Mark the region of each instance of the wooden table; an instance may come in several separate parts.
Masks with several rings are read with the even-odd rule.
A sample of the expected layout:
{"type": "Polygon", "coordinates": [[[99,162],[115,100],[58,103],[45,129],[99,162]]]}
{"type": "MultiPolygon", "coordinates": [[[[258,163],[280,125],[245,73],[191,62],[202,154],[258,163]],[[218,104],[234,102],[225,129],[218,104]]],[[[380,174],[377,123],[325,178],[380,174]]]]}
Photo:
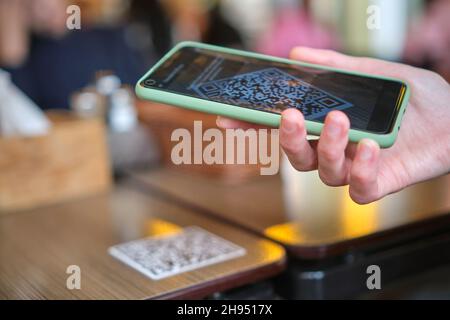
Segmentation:
{"type": "Polygon", "coordinates": [[[136,190],[132,183],[123,182],[110,193],[34,210],[10,213],[0,217],[0,299],[138,299],[161,298],[197,298],[204,297],[213,293],[260,280],[276,274],[284,268],[285,252],[282,247],[272,242],[212,219],[136,190]],[[171,232],[180,227],[192,225],[199,226],[246,249],[247,255],[232,260],[191,271],[157,281],[152,280],[111,257],[106,251],[110,246],[131,240],[171,232]],[[66,286],[67,275],[66,268],[70,265],[78,265],[81,269],[81,290],[68,290],[66,286]]]}
{"type": "Polygon", "coordinates": [[[397,194],[389,196],[380,201],[364,206],[357,205],[349,198],[347,188],[333,188],[323,185],[315,173],[298,173],[284,167],[281,176],[257,176],[243,183],[233,184],[208,176],[167,169],[129,173],[148,194],[179,204],[207,216],[214,216],[243,229],[274,240],[283,245],[290,254],[287,270],[275,281],[275,290],[278,295],[290,299],[331,299],[354,298],[369,292],[366,286],[367,266],[376,265],[383,269],[382,280],[384,286],[450,262],[450,175],[410,187],[397,194]]]}
{"type": "Polygon", "coordinates": [[[131,176],[143,186],[149,193],[194,209],[205,214],[215,216],[248,230],[261,234],[284,245],[296,256],[306,259],[319,259],[344,253],[350,249],[371,245],[383,239],[407,236],[414,237],[445,225],[450,227],[450,175],[410,187],[398,193],[371,204],[362,206],[354,203],[350,198],[346,187],[334,188],[323,185],[316,172],[308,173],[291,172],[288,167],[281,176],[258,176],[238,185],[231,185],[220,180],[197,174],[191,174],[171,169],[129,172],[131,176]]]}

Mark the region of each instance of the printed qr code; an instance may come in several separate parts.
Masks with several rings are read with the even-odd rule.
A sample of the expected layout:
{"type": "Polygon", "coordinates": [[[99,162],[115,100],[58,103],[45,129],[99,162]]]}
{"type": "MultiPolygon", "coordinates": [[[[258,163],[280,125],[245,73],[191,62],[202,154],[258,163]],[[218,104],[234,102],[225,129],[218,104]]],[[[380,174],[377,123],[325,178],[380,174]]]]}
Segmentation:
{"type": "Polygon", "coordinates": [[[186,227],[179,233],[163,236],[153,237],[134,241],[114,246],[108,249],[110,254],[124,263],[134,268],[152,279],[157,280],[216,263],[239,257],[245,255],[245,249],[236,245],[205,230],[198,227],[186,227]]]}
{"type": "Polygon", "coordinates": [[[325,115],[332,110],[343,110],[354,105],[344,100],[315,87],[277,68],[268,68],[252,72],[241,74],[233,77],[205,82],[195,85],[192,89],[202,97],[212,100],[234,105],[239,105],[259,110],[275,112],[279,113],[285,109],[293,107],[299,109],[308,120],[315,119],[325,115]]]}

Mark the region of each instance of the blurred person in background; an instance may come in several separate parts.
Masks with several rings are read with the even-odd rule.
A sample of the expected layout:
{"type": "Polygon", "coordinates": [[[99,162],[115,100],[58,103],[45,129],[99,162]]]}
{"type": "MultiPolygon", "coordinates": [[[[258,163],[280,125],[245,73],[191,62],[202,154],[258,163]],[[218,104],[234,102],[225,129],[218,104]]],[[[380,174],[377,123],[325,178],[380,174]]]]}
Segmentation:
{"type": "Polygon", "coordinates": [[[243,42],[240,34],[236,29],[231,26],[223,16],[221,10],[221,2],[213,0],[132,0],[130,8],[130,22],[131,28],[135,35],[133,43],[141,51],[143,56],[148,56],[147,51],[155,51],[160,58],[177,42],[189,40],[202,42],[210,44],[231,47],[243,47],[243,42]]]}
{"type": "Polygon", "coordinates": [[[130,4],[128,19],[128,32],[131,45],[145,58],[150,62],[150,55],[154,52],[158,58],[162,57],[171,47],[173,42],[171,28],[171,23],[169,18],[159,0],[132,0],[130,4]]]}
{"type": "Polygon", "coordinates": [[[109,70],[116,74],[125,84],[133,85],[140,75],[145,71],[147,67],[137,53],[133,51],[127,43],[123,27],[119,26],[96,27],[96,19],[104,7],[111,11],[112,5],[118,6],[121,1],[93,0],[74,1],[54,0],[0,0],[0,67],[10,72],[13,82],[43,109],[65,109],[69,107],[69,97],[75,91],[86,86],[93,78],[96,72],[100,70],[109,70]],[[66,12],[67,7],[73,4],[79,5],[81,9],[81,30],[69,30],[66,25],[66,21],[69,16],[66,12]]]}
{"type": "Polygon", "coordinates": [[[433,69],[439,73],[448,80],[450,79],[450,0],[435,0],[428,2],[428,7],[423,16],[412,25],[405,48],[405,60],[414,65],[433,69]]]}
{"type": "Polygon", "coordinates": [[[65,109],[69,107],[69,99],[72,93],[88,85],[93,79],[96,72],[104,70],[111,71],[119,77],[124,84],[134,85],[141,75],[176,42],[184,40],[195,40],[218,45],[237,47],[242,45],[240,34],[224,20],[220,12],[219,2],[207,0],[134,0],[130,1],[118,0],[0,0],[0,67],[10,72],[14,83],[43,109],[65,109]],[[79,5],[81,9],[81,30],[69,30],[66,25],[66,21],[69,16],[66,12],[67,7],[72,4],[79,5]],[[111,19],[111,11],[125,12],[119,18],[111,19]]]}
{"type": "Polygon", "coordinates": [[[296,46],[300,45],[314,48],[331,49],[339,47],[335,36],[331,31],[324,28],[313,19],[310,13],[310,0],[280,0],[273,3],[274,11],[274,15],[268,31],[263,34],[256,45],[256,50],[262,53],[282,57],[288,57],[291,49],[296,46]]]}

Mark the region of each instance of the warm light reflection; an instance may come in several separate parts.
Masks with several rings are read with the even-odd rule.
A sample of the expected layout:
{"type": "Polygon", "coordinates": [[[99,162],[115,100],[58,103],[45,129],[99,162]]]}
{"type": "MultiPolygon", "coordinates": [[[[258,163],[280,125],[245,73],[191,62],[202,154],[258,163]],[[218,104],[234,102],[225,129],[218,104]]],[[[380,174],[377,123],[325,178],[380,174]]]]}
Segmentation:
{"type": "Polygon", "coordinates": [[[170,222],[160,219],[155,218],[148,220],[146,223],[146,235],[149,236],[156,236],[172,234],[176,233],[181,232],[182,228],[179,226],[170,222]]]}
{"type": "Polygon", "coordinates": [[[348,192],[342,192],[341,212],[343,232],[346,238],[364,235],[375,231],[378,223],[377,218],[377,212],[379,208],[378,202],[374,202],[366,205],[360,205],[356,203],[351,199],[348,192]]]}
{"type": "Polygon", "coordinates": [[[280,242],[284,244],[291,245],[302,243],[306,240],[300,230],[300,226],[296,223],[287,223],[285,224],[275,225],[265,229],[264,233],[266,237],[280,242]]]}
{"type": "Polygon", "coordinates": [[[284,257],[285,253],[285,250],[280,246],[274,243],[264,240],[260,239],[262,240],[258,240],[257,246],[261,249],[261,254],[264,258],[265,261],[276,261],[280,260],[284,257]]]}

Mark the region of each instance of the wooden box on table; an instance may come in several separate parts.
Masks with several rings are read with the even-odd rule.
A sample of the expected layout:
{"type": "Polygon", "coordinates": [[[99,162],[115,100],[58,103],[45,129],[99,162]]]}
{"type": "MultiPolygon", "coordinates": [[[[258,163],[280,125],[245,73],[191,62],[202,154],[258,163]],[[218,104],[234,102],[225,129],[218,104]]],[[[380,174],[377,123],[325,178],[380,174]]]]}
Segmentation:
{"type": "Polygon", "coordinates": [[[107,190],[111,183],[110,165],[104,123],[99,119],[79,119],[69,113],[53,112],[47,114],[52,122],[52,127],[48,135],[37,137],[0,137],[0,212],[31,208],[50,204],[107,190]]]}

